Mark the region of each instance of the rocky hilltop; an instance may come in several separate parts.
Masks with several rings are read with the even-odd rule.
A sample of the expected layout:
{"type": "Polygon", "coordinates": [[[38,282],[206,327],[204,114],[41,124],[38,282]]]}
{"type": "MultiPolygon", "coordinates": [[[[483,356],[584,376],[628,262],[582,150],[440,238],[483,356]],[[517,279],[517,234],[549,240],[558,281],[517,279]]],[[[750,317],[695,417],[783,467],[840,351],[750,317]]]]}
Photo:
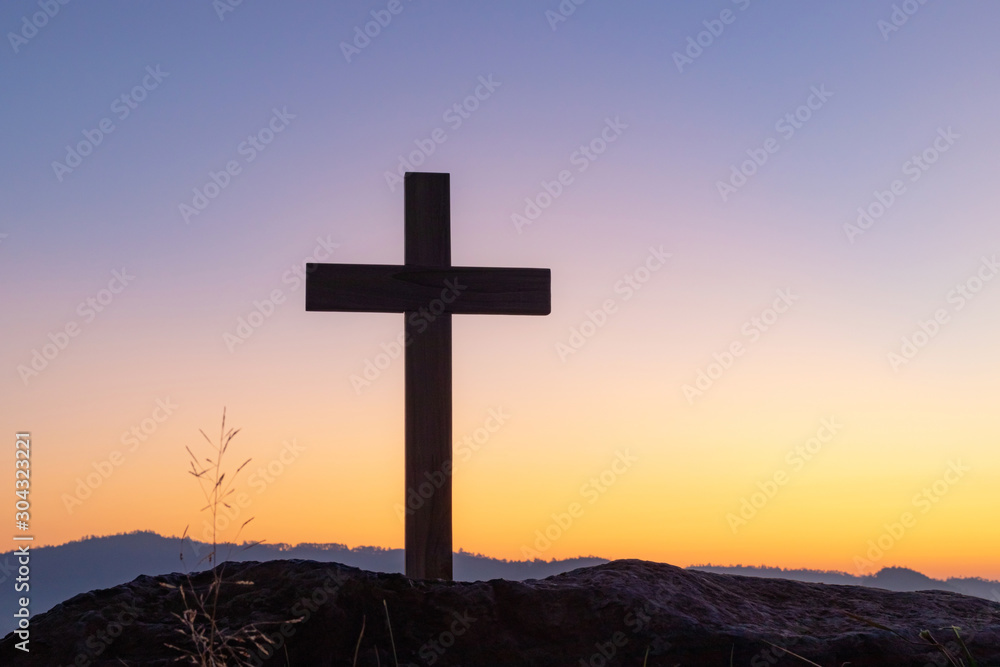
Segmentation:
{"type": "MultiPolygon", "coordinates": [[[[517,666],[522,667],[641,665],[648,652],[648,666],[730,666],[750,666],[807,664],[775,647],[782,647],[825,667],[914,666],[946,664],[940,651],[919,636],[925,629],[957,656],[963,655],[950,627],[956,625],[980,667],[1000,666],[1000,604],[945,591],[893,592],[856,586],[830,585],[709,573],[636,560],[618,561],[537,580],[472,582],[415,581],[397,574],[379,574],[331,563],[291,560],[225,564],[217,615],[218,627],[237,628],[252,624],[272,641],[254,648],[250,664],[305,666],[336,665],[361,665],[517,666]]],[[[168,665],[180,655],[165,644],[187,645],[175,615],[185,610],[176,586],[189,582],[186,575],[141,576],[127,584],[78,595],[31,620],[29,655],[15,649],[15,634],[0,640],[0,663],[5,665],[61,666],[168,665]]],[[[208,572],[190,576],[197,591],[206,591],[213,577],[208,572]]]]}

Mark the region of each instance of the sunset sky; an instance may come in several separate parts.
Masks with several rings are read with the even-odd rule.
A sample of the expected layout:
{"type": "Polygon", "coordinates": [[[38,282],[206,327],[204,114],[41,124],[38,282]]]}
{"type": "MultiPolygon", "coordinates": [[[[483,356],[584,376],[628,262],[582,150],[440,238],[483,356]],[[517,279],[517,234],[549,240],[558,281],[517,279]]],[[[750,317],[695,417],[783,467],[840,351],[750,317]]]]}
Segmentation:
{"type": "Polygon", "coordinates": [[[472,1],[96,3],[18,0],[0,5],[2,94],[0,433],[32,433],[31,527],[38,546],[139,529],[206,536],[199,487],[187,473],[187,446],[207,454],[199,428],[216,437],[224,406],[237,435],[229,463],[254,459],[239,477],[239,523],[254,515],[241,539],[403,546],[403,360],[395,343],[404,326],[401,314],[306,313],[301,269],[306,262],[402,263],[404,171],[449,172],[452,192],[452,255],[455,265],[551,268],[551,316],[454,316],[454,547],[501,558],[595,556],[690,564],[760,564],[869,573],[887,566],[908,566],[930,575],[1000,577],[1000,187],[998,4],[986,2],[847,0],[835,3],[747,0],[612,3],[608,0],[472,1]]]}

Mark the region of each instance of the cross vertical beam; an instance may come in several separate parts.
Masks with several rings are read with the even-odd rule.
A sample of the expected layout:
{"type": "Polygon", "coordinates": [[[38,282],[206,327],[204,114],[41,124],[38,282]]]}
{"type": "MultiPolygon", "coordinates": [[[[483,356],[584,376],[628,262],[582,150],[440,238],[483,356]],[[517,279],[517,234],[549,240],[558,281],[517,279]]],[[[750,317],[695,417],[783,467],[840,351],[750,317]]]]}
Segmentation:
{"type": "MultiPolygon", "coordinates": [[[[405,355],[405,479],[407,493],[436,478],[444,481],[419,508],[407,508],[405,524],[405,566],[407,577],[452,579],[452,344],[451,313],[443,313],[428,324],[427,320],[414,318],[416,311],[404,311],[406,348],[405,355]]],[[[405,181],[405,268],[451,266],[450,219],[450,174],[407,174],[405,181]]]]}

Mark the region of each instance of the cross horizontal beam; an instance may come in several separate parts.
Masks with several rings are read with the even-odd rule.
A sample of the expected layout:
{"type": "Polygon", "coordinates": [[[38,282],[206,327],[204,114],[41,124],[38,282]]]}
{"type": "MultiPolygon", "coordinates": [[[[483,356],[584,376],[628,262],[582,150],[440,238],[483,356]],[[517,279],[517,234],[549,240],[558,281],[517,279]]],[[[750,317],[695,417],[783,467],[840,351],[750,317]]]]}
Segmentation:
{"type": "Polygon", "coordinates": [[[457,267],[426,267],[406,265],[307,264],[306,311],[388,312],[401,313],[426,308],[433,302],[446,313],[465,314],[547,315],[551,312],[551,274],[550,269],[457,267]]]}

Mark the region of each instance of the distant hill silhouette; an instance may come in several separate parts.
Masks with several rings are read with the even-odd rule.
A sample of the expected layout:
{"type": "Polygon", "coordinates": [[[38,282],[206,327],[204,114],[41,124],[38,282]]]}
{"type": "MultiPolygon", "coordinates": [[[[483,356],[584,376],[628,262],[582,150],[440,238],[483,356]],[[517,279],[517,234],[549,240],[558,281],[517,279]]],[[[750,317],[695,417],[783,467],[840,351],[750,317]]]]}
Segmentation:
{"type": "MultiPolygon", "coordinates": [[[[31,612],[36,615],[77,594],[122,584],[142,575],[153,575],[209,569],[208,563],[198,561],[210,550],[210,545],[144,531],[112,536],[90,537],[62,545],[31,549],[31,612]]],[[[945,590],[1000,602],[1000,583],[977,578],[951,578],[945,581],[935,580],[907,568],[885,568],[874,576],[856,577],[845,573],[744,566],[728,567],[705,565],[688,568],[710,572],[816,583],[859,585],[898,591],[945,590]]],[[[373,572],[401,573],[405,570],[403,550],[374,547],[349,548],[340,544],[304,544],[292,546],[285,544],[263,544],[251,546],[223,544],[218,547],[220,557],[233,561],[269,561],[281,559],[298,559],[339,563],[373,572]]],[[[456,580],[468,581],[540,579],[576,569],[607,563],[607,558],[587,557],[548,561],[508,561],[460,551],[455,556],[454,570],[456,580]]],[[[12,552],[0,553],[0,609],[14,609],[16,592],[10,582],[16,577],[17,563],[12,552]]],[[[0,615],[0,637],[14,629],[13,617],[0,615]]]]}
{"type": "Polygon", "coordinates": [[[949,591],[1000,602],[1000,582],[975,577],[971,578],[950,578],[946,580],[937,580],[907,568],[895,567],[884,568],[874,575],[857,576],[835,571],[824,571],[801,569],[786,569],[762,566],[728,566],[701,565],[688,568],[708,572],[767,578],[777,578],[814,583],[857,585],[900,592],[909,592],[931,590],[949,591]]]}

